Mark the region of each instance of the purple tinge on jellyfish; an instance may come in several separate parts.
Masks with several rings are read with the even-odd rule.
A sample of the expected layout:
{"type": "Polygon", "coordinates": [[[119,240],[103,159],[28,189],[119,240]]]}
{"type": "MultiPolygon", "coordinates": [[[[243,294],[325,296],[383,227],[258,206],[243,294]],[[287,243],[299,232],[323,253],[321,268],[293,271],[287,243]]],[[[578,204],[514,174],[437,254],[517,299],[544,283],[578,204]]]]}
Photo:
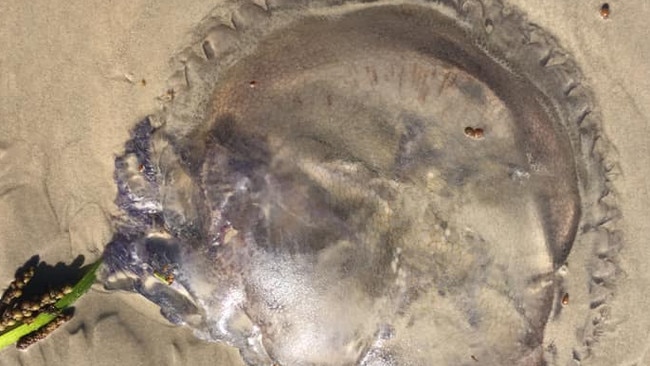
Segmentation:
{"type": "Polygon", "coordinates": [[[200,28],[199,46],[183,52],[183,90],[161,112],[138,123],[116,164],[117,204],[125,214],[116,222],[117,232],[104,253],[103,281],[108,288],[137,291],[155,303],[172,323],[190,326],[201,339],[226,342],[240,349],[244,361],[251,365],[468,365],[477,361],[492,365],[543,365],[547,356],[542,346],[546,324],[560,309],[561,269],[581,228],[601,230],[584,218],[605,189],[594,140],[598,122],[583,112],[590,100],[575,64],[551,59],[557,43],[511,8],[506,17],[501,2],[469,2],[463,4],[320,3],[300,7],[288,4],[265,7],[233,4],[235,30],[210,17],[200,28]]]}

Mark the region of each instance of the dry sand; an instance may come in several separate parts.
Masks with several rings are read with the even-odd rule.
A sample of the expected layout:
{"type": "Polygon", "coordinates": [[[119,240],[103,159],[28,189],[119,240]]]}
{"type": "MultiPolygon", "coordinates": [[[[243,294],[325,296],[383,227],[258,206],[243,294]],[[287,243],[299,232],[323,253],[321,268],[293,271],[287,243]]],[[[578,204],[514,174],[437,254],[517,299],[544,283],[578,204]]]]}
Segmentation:
{"type": "MultiPolygon", "coordinates": [[[[36,253],[49,263],[68,262],[81,253],[90,261],[98,257],[111,234],[110,215],[114,212],[113,158],[120,152],[133,124],[161,106],[157,98],[165,92],[165,82],[172,71],[169,58],[189,41],[192,28],[216,5],[217,1],[161,2],[140,0],[127,2],[85,1],[74,5],[66,1],[6,1],[0,4],[0,244],[0,283],[8,283],[16,267],[36,253]]],[[[649,275],[645,270],[650,257],[646,236],[650,218],[648,120],[650,113],[650,30],[647,26],[650,4],[643,0],[610,2],[611,17],[603,21],[598,13],[601,3],[596,1],[577,2],[556,0],[533,1],[513,0],[534,22],[555,34],[561,44],[575,56],[596,96],[596,111],[602,115],[604,132],[613,144],[619,165],[614,187],[623,218],[617,223],[624,234],[624,245],[620,253],[620,266],[624,272],[619,278],[614,298],[608,302],[609,327],[584,365],[650,365],[650,316],[649,275]]],[[[110,294],[97,288],[79,304],[78,316],[64,329],[25,353],[10,349],[1,352],[0,365],[95,365],[240,364],[237,352],[229,347],[197,341],[189,331],[169,326],[154,306],[134,295],[110,294]]],[[[566,344],[579,336],[578,330],[587,321],[588,307],[585,284],[568,282],[572,300],[564,315],[564,323],[548,329],[547,343],[566,344]]],[[[569,259],[578,277],[591,250],[576,248],[569,259]]],[[[571,349],[560,348],[562,365],[569,364],[571,349]]]]}

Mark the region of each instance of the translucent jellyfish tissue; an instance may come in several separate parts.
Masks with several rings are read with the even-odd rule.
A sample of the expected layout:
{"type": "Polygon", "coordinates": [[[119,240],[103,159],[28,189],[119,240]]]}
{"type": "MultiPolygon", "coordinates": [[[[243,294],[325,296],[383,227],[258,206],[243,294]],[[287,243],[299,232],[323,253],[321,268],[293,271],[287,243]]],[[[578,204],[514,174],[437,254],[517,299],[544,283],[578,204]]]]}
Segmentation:
{"type": "Polygon", "coordinates": [[[169,321],[191,327],[199,338],[235,345],[248,365],[476,365],[545,365],[554,355],[543,343],[545,327],[562,309],[564,265],[575,242],[587,232],[608,233],[600,224],[608,218],[601,199],[608,190],[605,165],[608,148],[601,135],[592,97],[575,62],[544,29],[529,23],[519,11],[499,1],[269,1],[264,2],[232,1],[215,9],[196,29],[194,41],[173,58],[179,71],[171,77],[163,108],[137,124],[116,163],[117,204],[122,210],[114,237],[105,250],[102,280],[107,288],[137,291],[158,305],[169,321]]]}

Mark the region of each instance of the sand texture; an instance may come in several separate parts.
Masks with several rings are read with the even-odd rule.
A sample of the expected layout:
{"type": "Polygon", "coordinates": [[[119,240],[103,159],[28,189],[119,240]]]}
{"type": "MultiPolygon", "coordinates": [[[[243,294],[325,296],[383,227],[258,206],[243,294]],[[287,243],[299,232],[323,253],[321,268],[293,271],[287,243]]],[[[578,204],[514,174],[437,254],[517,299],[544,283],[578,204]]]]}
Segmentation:
{"type": "Polygon", "coordinates": [[[71,262],[80,255],[89,263],[106,253],[108,263],[99,283],[78,304],[75,317],[52,336],[25,351],[5,348],[0,355],[0,365],[147,365],[342,364],[539,365],[543,358],[551,365],[650,365],[650,309],[647,236],[650,208],[649,176],[650,52],[649,5],[641,0],[609,3],[611,14],[603,20],[600,2],[510,0],[505,7],[480,6],[472,0],[457,8],[492,38],[473,33],[464,45],[462,27],[446,24],[445,8],[426,5],[433,15],[413,7],[336,4],[315,0],[310,10],[286,10],[303,1],[191,1],[174,4],[140,0],[120,3],[10,0],[0,4],[0,284],[9,284],[16,269],[35,254],[48,263],[71,262]],[[171,257],[178,280],[172,286],[148,283],[152,275],[139,272],[143,265],[163,269],[171,257]],[[117,271],[143,282],[142,287],[114,276],[117,271]],[[178,257],[156,256],[180,246],[178,257]],[[139,254],[137,262],[124,261],[128,251],[139,254]],[[440,116],[434,123],[422,116],[440,116]]]}

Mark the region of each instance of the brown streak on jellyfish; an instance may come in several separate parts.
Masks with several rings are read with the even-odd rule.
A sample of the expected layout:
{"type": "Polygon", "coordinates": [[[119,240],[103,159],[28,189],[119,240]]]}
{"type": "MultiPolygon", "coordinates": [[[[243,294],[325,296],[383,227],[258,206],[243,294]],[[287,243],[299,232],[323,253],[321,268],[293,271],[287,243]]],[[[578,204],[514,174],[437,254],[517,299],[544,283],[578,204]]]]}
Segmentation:
{"type": "Polygon", "coordinates": [[[103,281],[108,288],[137,291],[155,303],[172,323],[190,326],[198,337],[234,345],[248,365],[469,365],[477,360],[490,365],[546,365],[544,331],[561,309],[565,263],[573,246],[583,234],[597,232],[606,242],[615,236],[600,202],[609,185],[602,162],[607,148],[577,66],[548,34],[499,1],[399,2],[267,1],[264,7],[236,0],[220,7],[197,28],[196,42],[176,57],[182,67],[169,89],[176,91],[163,110],[137,124],[116,163],[117,205],[125,212],[104,255],[103,281]]]}

